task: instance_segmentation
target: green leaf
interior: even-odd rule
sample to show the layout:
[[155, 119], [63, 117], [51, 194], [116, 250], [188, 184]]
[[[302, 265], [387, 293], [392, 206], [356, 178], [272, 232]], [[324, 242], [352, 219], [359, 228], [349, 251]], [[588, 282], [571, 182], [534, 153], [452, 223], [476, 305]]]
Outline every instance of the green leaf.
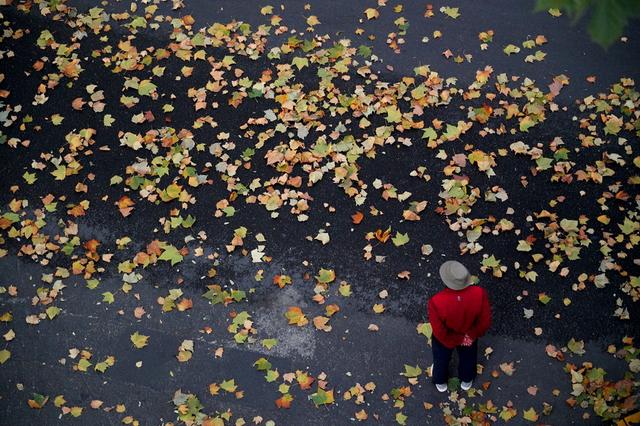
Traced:
[[509, 44], [503, 48], [503, 52], [507, 55], [515, 54], [520, 52], [520, 48], [519, 47], [512, 44]]
[[145, 17], [135, 17], [128, 25], [132, 28], [146, 28], [147, 26], [147, 21], [143, 18]]
[[423, 139], [427, 139], [430, 141], [437, 139], [437, 134], [435, 130], [431, 127], [427, 127], [429, 128], [424, 129], [422, 137]]
[[61, 124], [64, 119], [64, 117], [59, 114], [56, 113], [51, 116], [51, 121], [53, 125], [57, 126]]
[[138, 90], [138, 94], [142, 96], [148, 96], [156, 90], [157, 86], [154, 84], [149, 80], [144, 80], [139, 83]]
[[55, 318], [61, 311], [62, 310], [58, 307], [54, 306], [51, 306], [46, 309], [46, 313], [49, 319], [51, 320]]
[[561, 228], [566, 232], [577, 232], [579, 231], [578, 224], [579, 226], [579, 222], [576, 220], [562, 219], [560, 223]]
[[106, 127], [111, 127], [111, 125], [115, 122], [115, 118], [113, 118], [111, 114], [105, 114], [103, 118], [103, 125]]
[[400, 374], [402, 375], [410, 378], [419, 376], [423, 373], [422, 372], [421, 368], [417, 365], [415, 367], [405, 364], [404, 366], [405, 372]]
[[396, 421], [399, 425], [406, 425], [407, 416], [402, 413], [403, 412], [398, 412], [395, 417]]
[[77, 365], [77, 369], [80, 371], [86, 372], [88, 368], [89, 367], [93, 364], [86, 359], [85, 358], [81, 358], [78, 363]]
[[393, 244], [398, 247], [403, 245], [409, 242], [410, 238], [409, 239], [408, 233], [403, 234], [398, 232], [396, 232], [396, 234], [392, 239]]
[[0, 351], [0, 364], [4, 364], [11, 356], [11, 352], [9, 350], [5, 349], [1, 350]]
[[575, 338], [571, 338], [567, 345], [568, 349], [573, 353], [578, 355], [582, 355], [586, 353], [584, 349], [584, 341], [580, 340], [581, 341], [576, 341]]
[[25, 181], [27, 184], [32, 185], [37, 179], [35, 173], [31, 173], [25, 172], [22, 176]]
[[340, 294], [344, 297], [349, 297], [352, 293], [350, 284], [349, 284], [345, 282], [341, 283], [338, 290]]
[[622, 36], [624, 29], [628, 22], [629, 12], [620, 0], [599, 0], [594, 3], [594, 9], [591, 14], [591, 19], [588, 26], [588, 31], [592, 39], [604, 48], [607, 48]]
[[460, 16], [459, 9], [458, 7], [456, 7], [444, 6], [440, 8], [440, 12], [454, 19], [456, 19]]
[[426, 322], [428, 323], [422, 323], [417, 326], [417, 330], [418, 334], [420, 334], [424, 335], [428, 340], [430, 344], [432, 336], [433, 331], [430, 322]]
[[506, 422], [518, 415], [517, 414], [517, 410], [513, 408], [509, 407], [503, 407], [502, 411], [500, 412], [499, 416], [502, 420]]
[[524, 411], [523, 414], [524, 419], [532, 422], [536, 422], [537, 421], [539, 416], [533, 407], [529, 408], [529, 409]]
[[90, 290], [94, 290], [97, 286], [98, 288], [98, 284], [100, 284], [100, 281], [94, 278], [87, 280], [87, 288]]
[[548, 304], [551, 299], [548, 295], [544, 293], [540, 293], [538, 298], [539, 302], [540, 302], [545, 305]]
[[395, 105], [391, 105], [386, 108], [387, 115], [386, 120], [391, 123], [397, 123], [401, 122], [402, 115], [399, 109]]
[[553, 160], [551, 158], [543, 157], [539, 157], [536, 161], [537, 169], [541, 171], [542, 171], [546, 170], [550, 168]]
[[255, 366], [258, 371], [267, 371], [267, 370], [271, 369], [272, 365], [268, 360], [263, 357], [257, 360], [253, 365]]
[[624, 221], [622, 225], [618, 224], [618, 226], [625, 235], [628, 235], [634, 232], [635, 232], [635, 230], [639, 228], [639, 223], [629, 219], [628, 217], [625, 217]]
[[149, 336], [139, 334], [137, 331], [131, 335], [130, 339], [132, 343], [136, 348], [140, 349], [146, 346], [148, 343]]
[[316, 406], [322, 405], [326, 405], [330, 404], [334, 402], [333, 391], [326, 391], [320, 388], [318, 388], [316, 392], [309, 396]]
[[167, 200], [171, 200], [179, 197], [181, 192], [181, 189], [179, 185], [171, 183], [166, 189], [165, 192]]
[[334, 270], [329, 270], [322, 268], [317, 276], [315, 276], [318, 282], [323, 283], [329, 283], [335, 280], [335, 274]]
[[481, 264], [486, 267], [494, 268], [500, 266], [501, 261], [495, 258], [495, 255], [491, 255], [491, 256], [482, 260]]
[[114, 303], [115, 299], [114, 300], [114, 295], [110, 292], [106, 292], [102, 293], [103, 297], [102, 301], [110, 304]]
[[37, 407], [38, 408], [42, 408], [47, 402], [49, 398], [48, 396], [36, 393], [33, 393], [33, 399], [29, 401], [33, 401]]
[[358, 54], [363, 57], [365, 58], [369, 58], [372, 54], [372, 49], [368, 46], [364, 45], [360, 45], [358, 48]]
[[170, 261], [172, 266], [182, 261], [183, 257], [177, 249], [177, 248], [172, 245], [168, 245], [163, 252], [158, 258], [160, 260]]
[[271, 339], [263, 339], [261, 342], [262, 345], [269, 350], [276, 346], [278, 342], [278, 340], [274, 338], [269, 338]]
[[266, 381], [270, 383], [273, 382], [278, 379], [279, 375], [279, 372], [276, 370], [271, 370], [269, 369], [266, 373], [265, 377]]
[[309, 66], [309, 62], [308, 58], [302, 57], [294, 57], [292, 61], [292, 65], [297, 67], [299, 71], [300, 70], [305, 67]]
[[224, 380], [220, 385], [220, 388], [230, 393], [235, 392], [237, 388], [237, 386], [234, 379]]

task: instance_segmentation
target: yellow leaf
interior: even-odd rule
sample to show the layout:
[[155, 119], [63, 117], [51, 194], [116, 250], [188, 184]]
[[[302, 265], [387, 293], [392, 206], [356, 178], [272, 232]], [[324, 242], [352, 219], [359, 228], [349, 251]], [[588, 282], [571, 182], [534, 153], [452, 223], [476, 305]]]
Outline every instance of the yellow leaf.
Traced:
[[375, 19], [379, 17], [379, 11], [373, 8], [369, 8], [364, 11], [364, 12], [367, 17], [368, 21], [369, 20]]
[[306, 21], [307, 23], [307, 25], [312, 26], [319, 24], [320, 22], [317, 17], [318, 16], [312, 15], [308, 17]]

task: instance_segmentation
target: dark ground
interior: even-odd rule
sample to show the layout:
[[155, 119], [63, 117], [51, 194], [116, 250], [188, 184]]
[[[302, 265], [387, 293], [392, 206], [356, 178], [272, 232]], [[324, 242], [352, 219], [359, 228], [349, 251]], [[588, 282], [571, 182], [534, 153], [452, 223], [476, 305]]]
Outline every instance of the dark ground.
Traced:
[[[57, 261], [69, 268], [67, 257], [57, 253], [47, 267], [16, 254], [24, 242], [9, 238], [0, 242], [9, 253], [0, 259], [1, 285], [18, 287], [18, 297], [0, 296], [0, 314], [10, 310], [14, 320], [0, 330], [14, 329], [17, 338], [5, 344], [12, 357], [0, 367], [0, 424], [119, 424], [127, 414], [147, 425], [177, 420], [171, 400], [177, 389], [198, 395], [208, 414], [232, 409], [234, 417], [273, 419], [278, 425], [355, 423], [354, 414], [364, 408], [371, 423], [392, 424], [399, 410], [408, 416], [408, 424], [444, 424], [440, 403], [447, 403], [458, 416], [459, 402], [436, 393], [427, 377], [422, 375], [403, 409], [380, 397], [395, 387], [407, 385], [403, 364], [429, 367], [432, 356], [424, 338], [416, 334], [416, 324], [427, 321], [425, 301], [442, 287], [436, 270], [444, 259], [459, 259], [460, 236], [449, 230], [444, 217], [436, 213], [443, 165], [413, 132], [413, 146], [384, 146], [375, 159], [361, 159], [359, 177], [369, 184], [367, 202], [359, 207], [326, 177], [309, 191], [313, 198], [308, 222], [298, 222], [285, 205], [276, 220], [260, 205], [236, 201], [233, 218], [214, 218], [215, 203], [229, 194], [213, 169], [214, 184], [189, 189], [198, 201], [180, 212], [198, 218], [193, 228], [163, 233], [159, 220], [178, 204], [153, 204], [138, 198], [132, 215], [123, 219], [113, 203], [124, 194], [122, 185], [109, 186], [112, 175], [125, 176], [125, 168], [145, 153], [118, 146], [118, 131], [124, 128], [143, 133], [159, 123], [131, 124], [131, 114], [149, 109], [162, 118], [161, 103], [143, 99], [134, 112], [119, 105], [122, 79], [95, 61], [82, 62], [85, 69], [71, 90], [59, 86], [43, 106], [30, 105], [41, 76], [36, 72], [25, 73], [43, 52], [34, 44], [41, 30], [47, 28], [58, 38], [71, 33], [64, 25], [34, 13], [24, 15], [11, 6], [0, 9], [12, 27], [32, 30], [21, 40], [4, 40], [1, 47], [17, 54], [1, 62], [10, 105], [18, 105], [35, 120], [23, 132], [15, 125], [3, 131], [9, 136], [32, 140], [29, 148], [0, 146], [2, 170], [0, 204], [4, 213], [12, 198], [28, 199], [30, 208], [40, 208], [39, 198], [49, 193], [68, 196], [67, 202], [91, 201], [87, 215], [76, 220], [82, 242], [96, 238], [105, 252], [116, 252], [96, 290], [88, 290], [80, 277], [69, 277], [56, 305], [63, 309], [59, 316], [32, 327], [23, 318], [43, 310], [30, 304], [43, 274], [54, 272]], [[492, 381], [484, 395], [465, 395], [468, 405], [492, 401], [499, 409], [511, 401], [519, 411], [512, 424], [523, 424], [522, 412], [532, 406], [540, 414], [543, 401], [555, 407], [538, 421], [551, 425], [600, 423], [592, 411], [565, 405], [572, 385], [564, 364], [545, 355], [545, 345], [565, 346], [570, 339], [585, 340], [586, 355], [565, 354], [569, 363], [589, 361], [608, 370], [607, 379], [619, 380], [628, 366], [605, 352], [609, 344], [619, 345], [623, 336], [639, 337], [638, 305], [619, 290], [624, 278], [612, 275], [609, 286], [577, 292], [570, 289], [580, 273], [598, 273], [598, 234], [578, 260], [568, 262], [571, 272], [565, 279], [539, 265], [535, 284], [519, 278], [513, 263], [528, 264], [529, 254], [514, 251], [518, 240], [534, 230], [525, 217], [548, 207], [550, 201], [564, 195], [568, 199], [552, 209], [562, 218], [595, 217], [601, 214], [597, 200], [609, 185], [634, 175], [632, 159], [620, 146], [580, 151], [571, 158], [581, 166], [594, 163], [604, 151], [621, 153], [628, 162], [602, 184], [549, 182], [550, 170], [531, 177], [531, 159], [512, 155], [497, 158], [494, 178], [466, 165], [473, 185], [483, 189], [499, 184], [510, 195], [506, 203], [477, 202], [469, 217], [505, 216], [509, 206], [517, 212], [510, 218], [523, 234], [482, 235], [482, 252], [461, 258], [489, 291], [493, 306], [493, 327], [480, 346], [493, 349], [477, 382]], [[304, 11], [302, 2], [288, 1], [273, 9], [289, 27], [304, 31], [304, 19], [312, 13], [321, 21], [315, 32], [370, 45], [383, 62], [374, 65], [383, 81], [397, 81], [425, 63], [444, 77], [458, 76], [457, 87], [468, 87], [478, 70], [490, 64], [496, 73], [528, 77], [545, 90], [556, 75], [565, 74], [571, 79], [554, 101], [569, 111], [552, 114], [528, 133], [480, 138], [474, 131], [442, 148], [451, 156], [469, 142], [489, 152], [518, 141], [547, 144], [559, 135], [570, 148], [578, 147], [575, 100], [606, 90], [622, 77], [640, 79], [640, 29], [636, 21], [626, 31], [629, 40], [605, 51], [588, 40], [583, 23], [572, 27], [567, 18], [532, 12], [533, 2], [490, 1], [460, 3], [461, 16], [453, 21], [436, 11], [445, 3], [433, 3], [436, 18], [423, 19], [425, 3], [406, 3], [401, 13], [394, 13], [390, 1], [376, 21], [357, 22], [374, 2], [311, 2], [311, 11]], [[215, 279], [205, 277], [213, 261], [189, 255], [172, 269], [165, 261], [139, 271], [144, 278], [133, 286], [139, 300], [120, 291], [123, 280], [116, 267], [156, 238], [183, 247], [186, 235], [195, 235], [205, 229], [208, 240], [188, 242], [187, 246], [221, 254]], [[26, 185], [21, 176], [42, 153], [58, 151], [68, 131], [85, 127], [98, 128], [95, 146], [108, 145], [113, 149], [85, 158], [83, 171], [60, 182], [41, 172], [35, 185]], [[278, 409], [272, 402], [280, 396], [276, 383], [268, 383], [251, 365], [263, 355], [282, 373], [306, 369], [315, 377], [324, 371], [337, 403], [317, 408], [306, 398], [313, 391], [291, 390], [295, 399], [289, 410]], [[301, 306], [310, 320], [325, 310], [312, 301], [313, 277], [320, 268], [335, 269], [336, 277], [326, 301], [340, 305], [329, 333], [287, 325], [282, 315], [289, 306]], [[237, 19], [256, 25], [268, 20], [259, 12], [264, 3], [192, 1], [170, 15], [193, 15], [196, 27]], [[196, 142], [211, 143], [215, 132], [229, 131], [243, 150], [239, 127], [249, 118], [275, 105], [274, 101], [248, 99], [236, 110], [224, 104], [213, 114], [220, 125], [214, 132], [206, 126], [193, 132]], [[249, 311], [260, 339], [274, 337], [280, 342], [269, 352], [257, 343], [237, 346], [226, 330], [229, 311]], [[370, 183], [377, 178], [429, 203], [421, 222], [402, 222], [403, 202], [383, 200]], [[364, 233], [388, 227], [411, 234], [406, 246], [374, 245], [374, 254], [386, 256], [384, 263], [363, 260]], [[92, 83], [105, 90], [107, 109], [117, 121], [110, 128], [102, 126], [102, 115], [86, 109], [78, 113], [67, 106]], [[224, 248], [240, 225], [250, 230], [244, 245], [250, 250], [256, 247], [255, 234], [264, 233], [270, 263], [253, 263], [237, 251], [228, 256]], [[114, 354], [117, 361], [105, 374], [73, 372], [68, 350], [89, 348], [95, 361]], [[249, 291], [247, 303], [211, 306], [199, 296], [214, 282]], [[508, 43], [518, 44], [541, 33], [546, 36], [544, 62], [523, 63], [525, 53], [506, 57], [501, 48]], [[195, 307], [185, 312], [163, 312], [156, 299], [179, 286]], [[392, 21], [402, 15], [411, 22], [401, 54], [394, 54], [385, 44], [386, 34], [397, 29]], [[201, 87], [209, 76], [195, 71], [191, 78], [167, 82], [158, 92], [182, 94], [190, 87]], [[637, 192], [632, 185], [625, 188], [631, 198], [610, 211], [612, 225], [621, 222], [629, 210], [637, 219]], [[231, 378], [246, 392], [241, 400], [227, 394], [210, 396], [207, 385]], [[501, 280], [479, 270], [483, 253], [501, 258], [509, 270]], [[362, 406], [341, 397], [352, 386], [372, 381], [377, 387]], [[467, 116], [454, 104], [424, 114], [452, 123]], [[196, 117], [190, 102], [171, 114], [174, 127], [189, 126]], [[53, 404], [53, 397], [63, 394], [69, 405], [85, 407], [81, 417], [63, 416]], [[167, 44], [166, 32], [144, 31], [135, 40], [141, 46]], [[255, 78], [270, 62], [236, 57], [237, 65]], [[246, 176], [275, 176], [258, 151]], [[174, 358], [183, 339], [195, 340], [193, 359], [183, 364]], [[620, 262], [632, 277], [639, 274], [633, 247]], [[51, 397], [43, 410], [31, 410], [26, 402], [36, 392]], [[47, 214], [48, 232], [57, 233], [56, 221], [69, 219], [62, 208]], [[512, 377], [492, 378], [488, 373], [513, 360], [516, 370]], [[447, 47], [457, 54], [473, 54], [473, 62], [458, 64], [441, 56]], [[129, 337], [134, 331], [150, 336], [149, 347], [133, 350]], [[93, 399], [104, 400], [104, 406], [126, 405], [125, 414], [88, 408]], [[494, 29], [495, 37], [486, 52], [479, 49], [478, 31]], [[306, 68], [295, 79], [309, 89], [318, 85], [314, 74]], [[274, 275], [290, 274], [295, 284], [281, 290], [271, 284]], [[632, 319], [623, 322], [612, 315], [620, 296]], [[428, 184], [408, 174], [422, 164], [433, 177]], [[327, 245], [305, 239], [327, 229], [332, 239]], [[337, 282], [350, 282], [353, 294], [349, 299], [339, 296]], [[51, 126], [45, 119], [58, 111], [66, 117], [61, 126]], [[95, 47], [89, 38], [81, 42], [80, 57], [87, 57]], [[115, 240], [129, 235], [130, 249], [117, 251]], [[358, 210], [366, 213], [361, 225], [352, 225], [350, 216]], [[76, 182], [89, 183], [88, 194], [73, 193]], [[140, 321], [133, 318], [134, 307], [143, 305], [147, 313]], [[182, 63], [168, 63], [166, 75], [177, 75]], [[114, 304], [101, 303], [105, 290], [116, 294]], [[373, 314], [372, 305], [383, 302], [387, 310], [381, 315]], [[537, 302], [540, 291], [552, 297], [547, 306]], [[431, 244], [434, 254], [421, 256], [420, 245]], [[70, 2], [83, 12], [94, 2]], [[412, 271], [410, 281], [395, 277], [402, 270]], [[224, 346], [224, 357], [215, 360], [213, 350]], [[384, 214], [371, 217], [368, 206], [376, 206]], [[535, 310], [532, 319], [523, 318], [523, 308]], [[215, 159], [205, 151], [198, 165]], [[537, 397], [526, 393], [531, 385], [538, 385]], [[262, 268], [265, 278], [259, 283], [253, 276]], [[372, 322], [381, 328], [376, 334], [366, 329]], [[430, 36], [436, 28], [444, 33], [440, 40]], [[124, 10], [127, 5], [115, 3], [107, 9]], [[529, 176], [529, 187], [519, 183], [522, 175]], [[359, 26], [367, 31], [361, 37], [352, 32]], [[598, 76], [594, 85], [584, 81], [590, 75]], [[377, 295], [386, 289], [390, 296], [383, 301]], [[206, 325], [214, 328], [212, 335], [201, 332]], [[117, 27], [115, 41], [127, 33]], [[542, 336], [534, 335], [534, 326], [543, 328]], [[17, 193], [9, 193], [11, 185], [21, 185]], [[86, 181], [87, 172], [96, 174], [93, 182]], [[637, 147], [637, 136], [631, 136], [632, 146]], [[435, 404], [428, 411], [422, 402]]]

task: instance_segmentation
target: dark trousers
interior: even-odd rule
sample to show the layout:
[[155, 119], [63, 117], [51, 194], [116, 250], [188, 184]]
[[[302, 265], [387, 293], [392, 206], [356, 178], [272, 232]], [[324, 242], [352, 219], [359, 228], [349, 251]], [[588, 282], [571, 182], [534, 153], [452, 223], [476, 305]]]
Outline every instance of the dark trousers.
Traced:
[[[433, 363], [432, 379], [435, 384], [443, 384], [448, 382], [448, 370], [449, 364], [453, 350], [446, 347], [433, 336], [432, 337]], [[456, 347], [459, 359], [458, 374], [460, 380], [466, 382], [470, 382], [476, 377], [477, 352], [478, 346], [476, 338], [471, 346], [464, 346], [460, 345]]]

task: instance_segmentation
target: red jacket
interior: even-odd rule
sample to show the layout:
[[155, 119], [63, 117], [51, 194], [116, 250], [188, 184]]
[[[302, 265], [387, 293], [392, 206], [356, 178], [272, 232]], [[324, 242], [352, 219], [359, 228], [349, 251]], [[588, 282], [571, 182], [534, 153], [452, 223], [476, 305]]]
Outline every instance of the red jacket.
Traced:
[[491, 310], [486, 290], [476, 285], [472, 285], [458, 291], [447, 288], [442, 290], [428, 300], [428, 315], [434, 335], [443, 345], [449, 348], [453, 348], [461, 344], [466, 333], [473, 340], [485, 334], [491, 324]]

